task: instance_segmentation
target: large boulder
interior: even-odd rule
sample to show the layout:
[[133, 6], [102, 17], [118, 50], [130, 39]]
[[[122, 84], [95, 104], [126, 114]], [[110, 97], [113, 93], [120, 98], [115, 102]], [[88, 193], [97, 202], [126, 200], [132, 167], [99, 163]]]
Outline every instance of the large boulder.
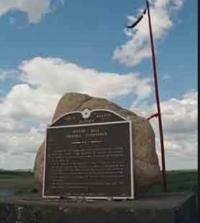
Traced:
[[[60, 100], [58, 104], [53, 117], [52, 122], [60, 116], [66, 113], [74, 111], [81, 111], [87, 108], [91, 110], [94, 109], [108, 109], [112, 110], [125, 117], [129, 118], [132, 122], [133, 146], [134, 173], [135, 185], [135, 192], [144, 192], [148, 190], [151, 185], [160, 179], [160, 171], [159, 166], [158, 159], [155, 148], [155, 136], [152, 128], [150, 124], [146, 119], [136, 115], [136, 114], [113, 103], [105, 99], [101, 98], [91, 97], [87, 95], [83, 94], [73, 93], [66, 93]], [[41, 191], [43, 178], [44, 154], [44, 141], [39, 148], [36, 156], [34, 168], [34, 174], [37, 187], [38, 190]]]

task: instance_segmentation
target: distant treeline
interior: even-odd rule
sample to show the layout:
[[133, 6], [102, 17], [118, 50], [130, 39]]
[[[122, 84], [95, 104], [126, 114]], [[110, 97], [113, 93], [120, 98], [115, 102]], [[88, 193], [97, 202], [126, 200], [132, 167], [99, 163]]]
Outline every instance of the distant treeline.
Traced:
[[31, 170], [6, 170], [0, 169], [0, 177], [3, 178], [18, 177], [30, 177], [34, 174], [33, 173]]

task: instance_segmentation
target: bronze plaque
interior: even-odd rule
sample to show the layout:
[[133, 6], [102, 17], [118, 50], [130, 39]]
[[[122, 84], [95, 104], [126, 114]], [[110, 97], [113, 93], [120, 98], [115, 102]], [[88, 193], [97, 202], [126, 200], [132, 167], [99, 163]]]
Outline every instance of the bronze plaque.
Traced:
[[[45, 163], [45, 169], [43, 193], [43, 197], [77, 197], [100, 198], [105, 198], [109, 197], [116, 198], [133, 198], [133, 175], [132, 160], [131, 125], [130, 121], [123, 120], [121, 117], [114, 114], [110, 111], [96, 111], [92, 112], [88, 111], [88, 115], [86, 111], [85, 118], [82, 112], [74, 112], [62, 117], [56, 121], [47, 129]], [[68, 115], [73, 122], [66, 122]], [[95, 122], [95, 116], [98, 114], [98, 123]], [[78, 125], [74, 122], [78, 118]], [[103, 122], [101, 122], [99, 117], [102, 117]], [[82, 117], [86, 122], [81, 121]], [[108, 114], [112, 114], [109, 119]], [[114, 118], [115, 115], [114, 121], [110, 121]]]

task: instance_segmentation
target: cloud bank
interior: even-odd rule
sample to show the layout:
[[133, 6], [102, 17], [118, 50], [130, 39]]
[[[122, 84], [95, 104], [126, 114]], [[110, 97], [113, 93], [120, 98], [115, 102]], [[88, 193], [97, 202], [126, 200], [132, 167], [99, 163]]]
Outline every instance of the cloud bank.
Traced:
[[[113, 59], [117, 60], [121, 63], [127, 66], [134, 66], [140, 63], [142, 60], [151, 56], [149, 38], [148, 18], [146, 13], [140, 23], [133, 29], [128, 30], [124, 30], [125, 34], [129, 39], [126, 43], [121, 46], [116, 48], [113, 55]], [[178, 11], [179, 11], [182, 5], [184, 0], [151, 0], [151, 14], [153, 31], [155, 40], [159, 40], [162, 39], [173, 25], [173, 19]], [[136, 19], [136, 16], [129, 16], [128, 20], [131, 25]], [[143, 9], [138, 11], [140, 15]]]
[[[19, 65], [18, 70], [14, 71], [2, 71], [2, 80], [10, 78], [10, 74], [15, 73], [15, 78], [17, 77], [20, 83], [13, 86], [9, 92], [1, 99], [0, 106], [0, 167], [12, 169], [17, 166], [20, 168], [32, 168], [33, 162], [37, 148], [40, 144], [45, 136], [44, 132], [47, 125], [52, 118], [55, 107], [61, 96], [67, 92], [75, 92], [84, 93], [99, 97], [104, 97], [113, 100], [119, 97], [124, 97], [130, 94], [135, 96], [138, 99], [143, 99], [149, 96], [152, 90], [151, 83], [151, 79], [141, 77], [139, 73], [120, 74], [100, 72], [94, 69], [84, 68], [77, 65], [58, 58], [47, 58], [38, 57], [25, 61]], [[11, 162], [4, 162], [9, 159]]]
[[[60, 98], [64, 93], [73, 91], [84, 93], [99, 97], [104, 97], [113, 100], [128, 96], [134, 96], [131, 110], [144, 117], [148, 117], [156, 111], [155, 104], [144, 104], [144, 101], [148, 102], [148, 98], [151, 94], [153, 87], [150, 79], [141, 77], [139, 73], [120, 74], [100, 72], [94, 69], [84, 68], [76, 64], [57, 58], [47, 58], [38, 57], [25, 61], [19, 65], [18, 69], [16, 70], [2, 72], [2, 80], [9, 78], [17, 78], [21, 82], [14, 85], [0, 101], [0, 168], [6, 168], [10, 169], [19, 168], [32, 168], [36, 152], [38, 147], [45, 137], [45, 130], [47, 125], [51, 120], [56, 105]], [[191, 91], [185, 93], [181, 98], [173, 98], [161, 102], [161, 108], [163, 116], [164, 135], [165, 139], [166, 159], [167, 169], [179, 169], [196, 168], [197, 164], [197, 91]], [[157, 144], [157, 151], [160, 157], [159, 135], [158, 130], [157, 119], [152, 119], [151, 123], [155, 131]], [[141, 100], [139, 104], [134, 104], [138, 99]]]
[[[161, 102], [161, 105], [163, 124], [165, 143], [165, 148], [167, 156], [166, 158], [167, 164], [167, 168], [172, 168], [174, 165], [181, 169], [192, 168], [197, 169], [197, 91], [191, 91], [186, 93], [180, 98], [172, 98], [168, 100]], [[156, 105], [150, 105], [146, 104], [142, 105], [136, 109], [138, 113], [145, 117], [147, 117], [156, 112]], [[157, 143], [157, 151], [160, 156], [160, 148], [159, 139], [158, 124], [157, 119], [152, 119], [151, 122], [157, 137], [156, 139]]]
[[[28, 17], [28, 21], [31, 23], [39, 23], [44, 15], [51, 12], [52, 10], [51, 6], [52, 0], [0, 0], [0, 16], [4, 15], [11, 11], [20, 11], [26, 13]], [[63, 0], [59, 0], [60, 2], [60, 4], [64, 4], [64, 2]]]

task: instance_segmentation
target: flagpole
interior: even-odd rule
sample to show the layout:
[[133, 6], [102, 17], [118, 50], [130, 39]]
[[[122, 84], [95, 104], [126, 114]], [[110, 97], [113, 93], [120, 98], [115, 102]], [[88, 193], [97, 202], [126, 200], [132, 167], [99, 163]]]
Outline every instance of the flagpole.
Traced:
[[160, 102], [158, 86], [157, 71], [156, 64], [156, 60], [154, 48], [153, 34], [152, 29], [151, 22], [151, 18], [149, 4], [148, 0], [146, 2], [146, 3], [148, 15], [148, 21], [149, 27], [150, 39], [152, 55], [152, 60], [154, 76], [155, 90], [156, 101], [157, 107], [157, 111], [159, 127], [160, 138], [161, 154], [162, 168], [162, 172], [163, 188], [166, 193], [167, 191], [167, 180], [166, 173], [165, 160], [164, 141], [163, 128], [162, 123], [162, 119], [160, 106]]

